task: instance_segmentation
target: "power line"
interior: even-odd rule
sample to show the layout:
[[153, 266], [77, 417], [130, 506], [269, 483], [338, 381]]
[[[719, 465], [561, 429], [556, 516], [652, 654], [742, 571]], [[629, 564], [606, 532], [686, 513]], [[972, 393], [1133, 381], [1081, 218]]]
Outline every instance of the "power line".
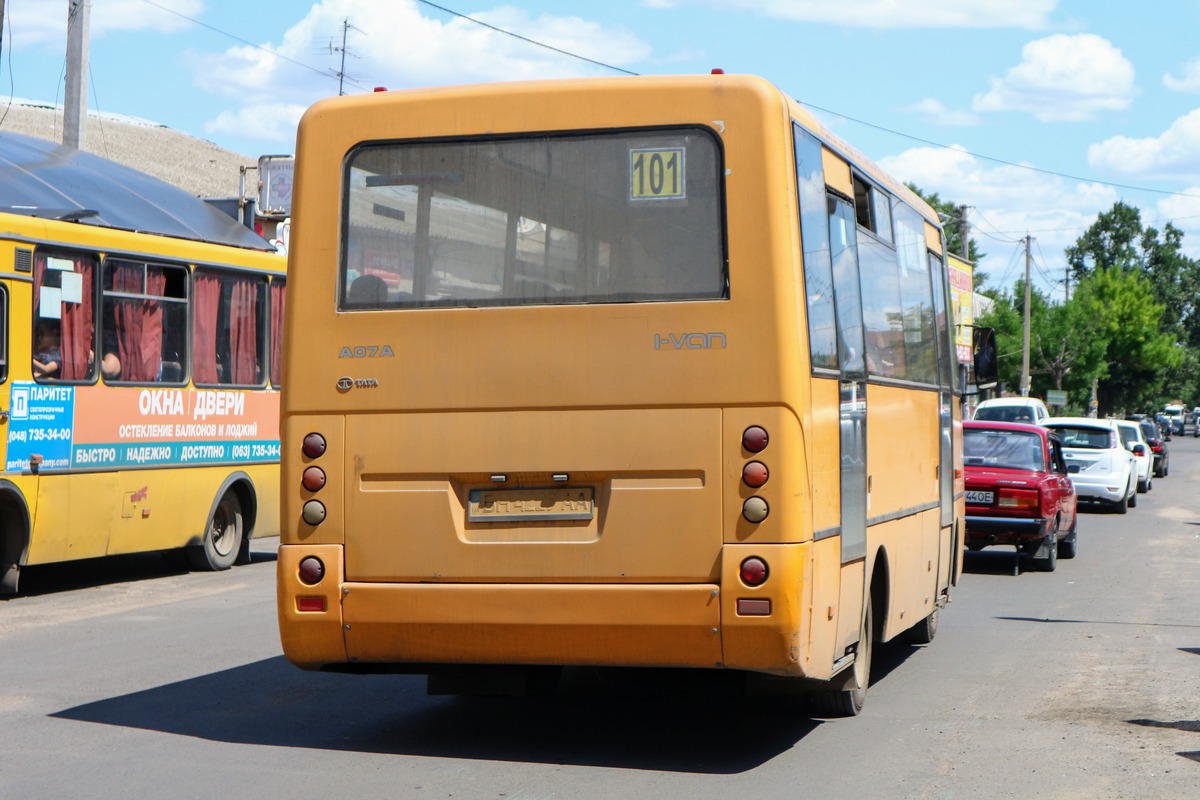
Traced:
[[[327, 70], [323, 70], [289, 57], [277, 51], [267, 48], [172, 9], [152, 0], [141, 0], [146, 4], [175, 15], [181, 18], [245, 45], [325, 77], [336, 77]], [[365, 91], [366, 87], [351, 80], [346, 81]]]
[[862, 120], [804, 101], [799, 101], [802, 105], [868, 127], [934, 147], [961, 152], [976, 158], [1066, 179], [1093, 183], [1127, 190], [1200, 199], [1200, 194], [1159, 189], [1119, 183], [1093, 178], [1083, 177], [1018, 163], [949, 146]]
[[576, 59], [625, 74], [633, 76], [639, 75], [637, 73], [564, 50], [501, 28], [426, 0], [417, 0], [417, 2], [497, 32], [536, 46]]

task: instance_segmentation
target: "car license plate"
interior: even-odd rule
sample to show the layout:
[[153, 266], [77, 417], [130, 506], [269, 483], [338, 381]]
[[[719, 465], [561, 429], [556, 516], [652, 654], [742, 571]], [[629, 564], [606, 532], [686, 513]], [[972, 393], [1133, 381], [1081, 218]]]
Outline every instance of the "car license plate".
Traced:
[[966, 491], [966, 502], [970, 504], [983, 505], [990, 505], [993, 500], [993, 493], [990, 491]]
[[554, 488], [499, 490], [470, 490], [467, 518], [469, 522], [486, 522], [591, 520], [595, 514], [593, 487], [556, 487]]

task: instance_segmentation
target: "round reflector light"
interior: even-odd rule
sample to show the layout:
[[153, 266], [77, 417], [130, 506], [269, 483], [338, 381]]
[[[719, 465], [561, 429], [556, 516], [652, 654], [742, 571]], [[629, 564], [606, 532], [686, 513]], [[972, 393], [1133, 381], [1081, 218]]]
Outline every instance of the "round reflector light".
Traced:
[[740, 575], [741, 579], [747, 586], [754, 587], [760, 586], [766, 581], [769, 571], [766, 563], [760, 557], [749, 557], [742, 562], [740, 568]]
[[765, 449], [768, 443], [769, 439], [767, 432], [762, 427], [756, 426], [751, 426], [744, 431], [742, 440], [743, 446], [748, 452], [757, 453]]
[[309, 458], [316, 458], [324, 454], [326, 450], [326, 441], [324, 437], [317, 433], [310, 433], [304, 438], [302, 446], [302, 451], [305, 456]]
[[309, 585], [314, 585], [320, 582], [323, 578], [325, 573], [325, 569], [322, 562], [318, 557], [310, 556], [303, 559], [300, 563], [298, 569], [300, 580]]
[[743, 471], [743, 481], [748, 487], [757, 488], [763, 486], [767, 481], [769, 476], [769, 472], [766, 466], [760, 462], [756, 461], [751, 461], [744, 466]]
[[326, 482], [326, 476], [324, 472], [321, 468], [313, 466], [304, 470], [302, 477], [302, 484], [307, 491], [315, 492], [323, 488]]
[[310, 500], [304, 504], [302, 512], [302, 518], [307, 523], [315, 526], [321, 524], [324, 520], [326, 516], [326, 510], [321, 502], [314, 500]]
[[750, 522], [754, 523], [758, 523], [762, 521], [768, 516], [769, 510], [768, 504], [761, 498], [756, 496], [747, 499], [743, 505], [743, 517]]

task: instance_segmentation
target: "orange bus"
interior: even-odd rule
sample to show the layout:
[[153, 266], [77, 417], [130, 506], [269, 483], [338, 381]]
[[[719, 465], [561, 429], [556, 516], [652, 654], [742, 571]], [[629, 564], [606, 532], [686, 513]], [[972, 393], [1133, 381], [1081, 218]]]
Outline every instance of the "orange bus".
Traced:
[[223, 569], [248, 558], [250, 537], [278, 535], [279, 395], [286, 259], [231, 217], [176, 188], [98, 157], [7, 133], [0, 138], [0, 414], [4, 474], [0, 479], [0, 593], [14, 593], [25, 566], [144, 551], [179, 551], [198, 569]]
[[963, 512], [960, 418], [942, 233], [936, 213], [763, 79], [714, 75], [549, 81], [391, 92], [321, 101], [305, 113], [299, 129], [281, 428], [282, 529], [278, 565], [278, 613], [284, 653], [305, 669], [426, 672], [431, 692], [537, 685], [563, 665], [723, 668], [744, 671], [757, 691], [814, 690], [823, 714], [857, 715], [869, 682], [872, 644], [900, 636], [927, 643], [961, 567]]

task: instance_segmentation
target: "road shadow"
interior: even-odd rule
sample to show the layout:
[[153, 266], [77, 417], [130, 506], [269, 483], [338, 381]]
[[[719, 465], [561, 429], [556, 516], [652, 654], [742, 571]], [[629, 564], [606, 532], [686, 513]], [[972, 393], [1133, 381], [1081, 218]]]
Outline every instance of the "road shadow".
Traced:
[[1007, 547], [998, 547], [981, 550], [964, 552], [963, 565], [963, 572], [972, 574], [1013, 575], [1036, 570], [1033, 566], [1033, 561], [1023, 556], [1019, 558], [1015, 552], [1015, 548]]
[[[186, 574], [191, 571], [183, 551], [156, 551], [152, 552], [109, 556], [25, 567], [21, 569], [18, 592], [11, 595], [0, 594], [0, 602], [12, 597], [31, 597], [123, 583], [158, 579]], [[277, 561], [277, 539], [268, 539], [264, 545], [255, 540], [251, 545], [249, 564]]]
[[[1165, 721], [1146, 719], [1126, 720], [1130, 724], [1145, 727], [1163, 728], [1191, 732], [1200, 733], [1200, 720], [1187, 720]], [[1175, 754], [1193, 761], [1200, 762], [1200, 751], [1180, 751]]]
[[754, 769], [791, 748], [822, 724], [769, 698], [743, 698], [738, 672], [683, 670], [566, 670], [559, 690], [547, 699], [427, 697], [424, 677], [399, 675], [345, 675], [301, 671], [280, 656], [228, 670], [75, 707], [50, 715], [60, 719], [149, 730], [230, 743], [385, 754], [592, 766], [708, 774], [734, 774]]

